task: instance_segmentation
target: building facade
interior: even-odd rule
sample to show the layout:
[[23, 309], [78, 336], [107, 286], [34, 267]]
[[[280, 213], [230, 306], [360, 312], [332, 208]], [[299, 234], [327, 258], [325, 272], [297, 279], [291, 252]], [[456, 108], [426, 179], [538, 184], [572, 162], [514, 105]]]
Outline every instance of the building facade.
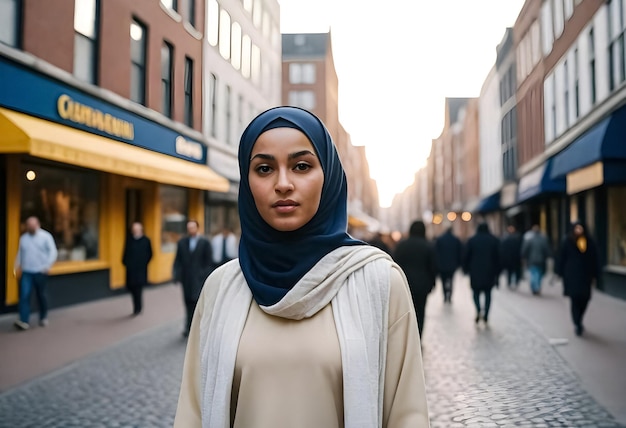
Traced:
[[304, 108], [319, 117], [326, 126], [337, 148], [348, 182], [348, 210], [351, 232], [365, 239], [371, 233], [377, 230], [380, 226], [378, 207], [378, 194], [376, 185], [369, 175], [369, 166], [366, 159], [364, 147], [353, 145], [349, 134], [341, 124], [339, 117], [338, 79], [333, 60], [331, 33], [302, 33], [282, 35], [282, 104]]
[[553, 158], [551, 177], [565, 179], [566, 190], [563, 231], [567, 230], [570, 222], [578, 220], [586, 223], [588, 230], [598, 241], [601, 261], [604, 267], [603, 278], [599, 285], [609, 292], [626, 296], [626, 222], [623, 214], [626, 210], [626, 147], [623, 143], [623, 136], [626, 131], [626, 53], [624, 49], [624, 33], [626, 29], [626, 5], [624, 1], [614, 0], [610, 1], [587, 0], [578, 2], [566, 2], [563, 10], [551, 8], [549, 2], [543, 3], [542, 14], [543, 45], [545, 74], [544, 85], [544, 116], [545, 154]]
[[228, 192], [206, 192], [206, 214], [207, 234], [212, 235], [222, 230], [224, 226], [231, 227], [238, 235], [239, 225], [237, 205], [238, 186], [240, 181], [237, 153], [240, 137], [247, 124], [258, 114], [268, 108], [279, 105], [281, 101], [281, 48], [279, 3], [275, 0], [206, 0], [206, 30], [202, 41], [203, 57], [203, 113], [202, 120], [204, 137], [208, 142], [209, 166], [220, 174], [228, 178], [230, 185]]
[[207, 146], [201, 134], [201, 41], [204, 28], [203, 1], [180, 1], [181, 11], [164, 1], [117, 2], [102, 0], [65, 0], [39, 3], [15, 0], [3, 3], [4, 10], [0, 17], [0, 155], [2, 190], [0, 204], [6, 223], [1, 226], [0, 244], [5, 251], [0, 267], [0, 311], [13, 310], [18, 299], [17, 279], [12, 275], [19, 237], [26, 217], [36, 215], [55, 239], [60, 254], [51, 271], [50, 302], [52, 307], [109, 295], [125, 285], [125, 271], [121, 261], [124, 242], [131, 222], [141, 221], [153, 244], [154, 258], [149, 266], [148, 281], [156, 284], [170, 280], [176, 242], [184, 233], [187, 219], [204, 219], [204, 191], [225, 192], [228, 188], [227, 180], [207, 167]]

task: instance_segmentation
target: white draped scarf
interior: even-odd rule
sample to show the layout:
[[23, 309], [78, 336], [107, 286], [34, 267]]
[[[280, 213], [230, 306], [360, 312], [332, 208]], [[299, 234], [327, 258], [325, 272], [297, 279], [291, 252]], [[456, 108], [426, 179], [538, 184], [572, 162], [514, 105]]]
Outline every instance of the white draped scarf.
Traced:
[[[374, 428], [382, 426], [384, 378], [387, 342], [390, 279], [392, 259], [385, 253], [371, 246], [350, 246], [338, 248], [321, 259], [279, 302], [271, 306], [259, 306], [268, 314], [295, 320], [311, 317], [331, 302], [340, 347], [342, 361], [344, 400], [344, 428]], [[202, 375], [201, 383], [202, 389], [202, 427], [207, 428], [228, 428], [230, 424], [230, 400], [238, 346], [252, 301], [252, 296], [236, 259], [223, 266], [224, 272], [220, 284], [210, 284], [207, 280], [207, 286], [219, 286], [210, 316], [202, 318], [200, 328], [200, 344]]]

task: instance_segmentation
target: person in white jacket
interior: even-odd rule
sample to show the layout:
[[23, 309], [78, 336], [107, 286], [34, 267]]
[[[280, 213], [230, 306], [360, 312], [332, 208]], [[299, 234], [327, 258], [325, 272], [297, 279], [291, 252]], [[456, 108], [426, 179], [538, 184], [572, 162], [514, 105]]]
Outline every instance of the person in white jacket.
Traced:
[[30, 301], [33, 290], [36, 294], [39, 307], [39, 324], [44, 327], [48, 325], [47, 311], [48, 313], [47, 282], [49, 270], [56, 261], [58, 253], [54, 239], [49, 232], [41, 228], [39, 219], [34, 216], [26, 218], [26, 232], [21, 235], [17, 254], [14, 265], [14, 274], [19, 277], [19, 300], [18, 304], [19, 318], [13, 323], [17, 330], [26, 330], [30, 328]]
[[238, 257], [238, 244], [236, 235], [233, 232], [228, 226], [224, 226], [221, 232], [215, 235], [211, 240], [213, 261], [217, 267], [229, 261]]
[[330, 135], [321, 121], [308, 111], [293, 107], [277, 107], [262, 113], [253, 120], [242, 135], [239, 150], [240, 183], [238, 207], [241, 223], [239, 258], [217, 268], [206, 281], [194, 317], [187, 347], [174, 427], [237, 428], [378, 428], [424, 428], [429, 424], [420, 342], [415, 313], [405, 275], [388, 254], [347, 234], [347, 190], [346, 177]]

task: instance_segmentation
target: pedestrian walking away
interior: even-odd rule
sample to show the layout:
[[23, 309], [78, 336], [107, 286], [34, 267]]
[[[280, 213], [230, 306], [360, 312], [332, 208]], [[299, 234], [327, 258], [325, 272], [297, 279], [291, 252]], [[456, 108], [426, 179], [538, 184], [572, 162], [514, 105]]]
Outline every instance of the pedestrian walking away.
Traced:
[[587, 232], [585, 226], [580, 222], [576, 222], [571, 227], [571, 231], [561, 244], [555, 271], [562, 279], [565, 296], [569, 297], [571, 306], [571, 316], [575, 329], [576, 335], [581, 336], [584, 331], [583, 319], [592, 294], [592, 284], [600, 278], [600, 266], [596, 243]]
[[225, 226], [220, 233], [216, 234], [211, 240], [213, 259], [214, 265], [219, 266], [238, 257], [238, 247], [237, 238], [230, 227]]
[[[487, 325], [491, 303], [491, 293], [492, 289], [497, 283], [500, 271], [499, 250], [499, 240], [495, 236], [491, 234], [486, 223], [482, 223], [478, 225], [476, 233], [468, 240], [464, 257], [463, 268], [464, 272], [470, 276], [470, 283], [473, 293], [473, 298], [476, 309], [475, 323], [479, 323], [481, 319]], [[481, 306], [481, 295], [484, 295], [484, 306]]]
[[437, 270], [435, 251], [431, 243], [426, 240], [425, 231], [425, 224], [419, 220], [413, 222], [410, 228], [408, 238], [399, 242], [394, 252], [393, 257], [396, 262], [402, 268], [406, 275], [417, 317], [419, 332], [421, 338], [425, 321], [425, 311], [428, 294], [434, 289]]
[[276, 107], [262, 113], [249, 124], [241, 138], [238, 155], [240, 174], [238, 206], [241, 229], [238, 258], [218, 267], [207, 280], [203, 288], [188, 340], [179, 399], [174, 426], [215, 428], [338, 427], [372, 428], [429, 427], [419, 335], [409, 288], [401, 268], [383, 251], [351, 237], [347, 232], [347, 180], [335, 146], [324, 124], [308, 111], [294, 107]]
[[521, 279], [522, 271], [521, 267], [522, 257], [521, 252], [523, 239], [521, 235], [514, 224], [507, 225], [507, 233], [501, 243], [501, 257], [502, 269], [506, 271], [507, 286], [513, 289], [517, 288]]
[[183, 336], [188, 337], [194, 312], [205, 280], [215, 267], [213, 260], [212, 251], [210, 242], [199, 233], [199, 223], [195, 220], [191, 220], [187, 222], [187, 236], [179, 240], [173, 267], [173, 275], [175, 283], [182, 285], [183, 297], [186, 314], [185, 324], [183, 332]]
[[438, 271], [441, 281], [443, 290], [444, 302], [451, 303], [453, 288], [454, 275], [457, 269], [461, 267], [462, 262], [463, 246], [461, 240], [453, 234], [452, 227], [448, 227], [444, 233], [437, 238], [435, 242], [436, 262]]
[[539, 295], [541, 291], [541, 285], [543, 277], [546, 271], [547, 261], [551, 254], [551, 250], [547, 238], [541, 231], [540, 226], [536, 224], [532, 226], [532, 232], [528, 237], [523, 240], [522, 249], [522, 257], [529, 271], [530, 277], [530, 286], [533, 295]]
[[126, 286], [132, 297], [133, 309], [133, 316], [139, 315], [142, 311], [142, 294], [144, 286], [148, 283], [147, 268], [153, 254], [150, 239], [144, 235], [143, 226], [140, 222], [133, 222], [130, 233], [127, 237], [123, 253], [122, 261], [126, 269]]
[[39, 308], [39, 325], [48, 326], [47, 314], [48, 310], [47, 285], [48, 272], [57, 259], [57, 248], [53, 237], [49, 232], [41, 228], [39, 218], [32, 216], [25, 219], [26, 232], [21, 235], [17, 254], [14, 265], [14, 275], [19, 278], [19, 300], [18, 304], [19, 318], [14, 324], [18, 330], [27, 330], [30, 326], [30, 302], [33, 289], [36, 295]]

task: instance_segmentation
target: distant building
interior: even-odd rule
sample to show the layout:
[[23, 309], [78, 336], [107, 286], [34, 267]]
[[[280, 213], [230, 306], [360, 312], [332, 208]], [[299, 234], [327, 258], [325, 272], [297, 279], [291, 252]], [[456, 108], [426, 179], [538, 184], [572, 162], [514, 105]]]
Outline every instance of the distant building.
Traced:
[[310, 111], [319, 117], [325, 124], [336, 146], [347, 176], [348, 184], [348, 207], [351, 226], [378, 229], [378, 194], [375, 182], [369, 177], [369, 168], [363, 147], [353, 145], [349, 134], [339, 121], [338, 79], [333, 61], [331, 33], [282, 34], [282, 104], [300, 107]]

